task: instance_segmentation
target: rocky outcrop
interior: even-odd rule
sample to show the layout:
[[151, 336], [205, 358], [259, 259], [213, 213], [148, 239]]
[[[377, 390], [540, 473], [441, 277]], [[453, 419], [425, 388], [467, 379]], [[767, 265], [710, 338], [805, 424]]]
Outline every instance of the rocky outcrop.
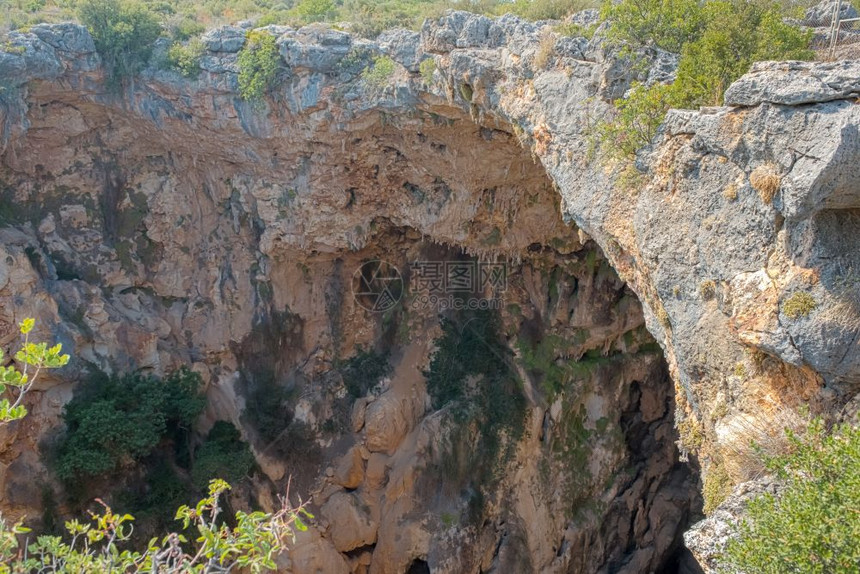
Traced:
[[769, 477], [739, 484], [721, 505], [717, 508], [705, 519], [696, 524], [684, 534], [685, 546], [689, 548], [696, 561], [705, 572], [717, 572], [720, 562], [721, 554], [725, 553], [726, 545], [735, 532], [738, 522], [743, 519], [745, 507], [752, 499], [764, 493], [777, 494], [779, 490], [778, 483]]
[[[297, 570], [400, 572], [429, 563], [435, 571], [650, 572], [672, 560], [681, 529], [693, 511], [689, 469], [676, 463], [671, 419], [702, 430], [701, 459], [729, 459], [746, 437], [732, 423], [752, 414], [766, 427], [802, 400], [823, 411], [834, 410], [856, 392], [859, 378], [857, 304], [858, 119], [854, 63], [760, 63], [727, 92], [726, 107], [671, 112], [655, 142], [636, 160], [641, 176], [633, 183], [589, 154], [590, 129], [634, 81], [666, 81], [674, 71], [671, 54], [644, 53], [652, 67], [633, 67], [596, 39], [557, 37], [542, 23], [450, 12], [419, 32], [387, 31], [375, 44], [317, 24], [298, 30], [277, 27], [282, 80], [263, 103], [245, 103], [237, 94], [237, 58], [245, 29], [229, 27], [207, 33], [199, 79], [150, 69], [119, 93], [107, 92], [91, 38], [76, 25], [34, 26], [29, 33], [12, 33], [0, 60], [0, 76], [10, 88], [0, 107], [3, 191], [0, 342], [7, 344], [20, 317], [36, 316], [44, 337], [62, 341], [77, 361], [33, 398], [33, 423], [21, 423], [4, 438], [4, 493], [16, 488], [15, 476], [45, 474], [33, 452], [54, 427], [73, 383], [90, 363], [104, 370], [148, 369], [158, 373], [188, 363], [208, 381], [208, 422], [221, 417], [242, 423], [242, 379], [262, 365], [277, 381], [303, 391], [292, 408], [294, 419], [311, 428], [331, 461], [331, 473], [306, 465], [307, 487], [321, 474], [315, 496], [325, 519], [297, 551]], [[596, 352], [615, 359], [546, 404], [538, 386], [529, 390], [529, 427], [480, 524], [460, 524], [462, 493], [440, 493], [444, 480], [427, 478], [447, 429], [431, 410], [421, 376], [437, 329], [436, 308], [397, 316], [394, 331], [349, 294], [354, 272], [365, 260], [384, 259], [405, 270], [415, 261], [463, 257], [508, 262], [516, 278], [503, 314], [512, 342], [526, 332], [557, 336], [572, 346], [551, 356], [558, 364]], [[338, 358], [403, 332], [411, 354], [386, 385], [344, 408], [343, 391], [328, 375]], [[261, 465], [273, 481], [283, 480], [290, 458], [259, 444]], [[383, 53], [397, 63], [385, 87], [369, 83], [361, 74]], [[641, 356], [643, 321], [662, 349], [675, 390], [669, 391], [659, 358]], [[589, 445], [573, 459], [534, 455], [552, 447], [552, 437], [567, 447]], [[5, 513], [39, 512], [36, 496], [10, 497]], [[786, 306], [800, 292], [813, 300], [798, 313]], [[595, 507], [574, 496], [557, 512], [553, 502], [571, 492], [585, 494]], [[321, 433], [324, 422], [344, 421], [337, 438]], [[555, 44], [548, 57], [535, 58], [546, 37]]]

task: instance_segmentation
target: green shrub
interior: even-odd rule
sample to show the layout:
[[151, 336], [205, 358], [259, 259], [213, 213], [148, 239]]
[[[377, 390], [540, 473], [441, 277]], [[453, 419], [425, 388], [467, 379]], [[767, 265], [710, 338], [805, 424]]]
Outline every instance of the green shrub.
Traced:
[[609, 36], [612, 41], [629, 43], [635, 46], [652, 45], [671, 52], [680, 52], [685, 44], [697, 39], [704, 25], [701, 4], [696, 0], [622, 0], [618, 2], [606, 0], [601, 9], [601, 19], [612, 21]]
[[186, 78], [192, 78], [197, 77], [200, 71], [200, 60], [205, 50], [203, 42], [199, 39], [195, 38], [190, 40], [185, 44], [177, 42], [170, 46], [167, 53], [167, 64], [169, 68], [178, 72]]
[[821, 573], [860, 573], [860, 451], [860, 428], [845, 425], [834, 428], [831, 433], [826, 433], [821, 420], [815, 420], [801, 436], [787, 433], [794, 449], [790, 454], [768, 460], [768, 467], [783, 483], [784, 487], [777, 495], [766, 493], [750, 502], [735, 537], [729, 540], [723, 560], [723, 569], [751, 574], [781, 574], [786, 572]]
[[678, 431], [680, 446], [687, 452], [696, 452], [703, 444], [705, 438], [703, 429], [701, 424], [693, 414], [686, 415], [676, 412], [676, 427]]
[[250, 385], [243, 415], [246, 419], [256, 430], [263, 443], [267, 445], [278, 438], [281, 434], [293, 421], [293, 410], [291, 403], [294, 396], [294, 390], [275, 380], [274, 375], [261, 373], [253, 379]]
[[200, 376], [183, 367], [163, 379], [137, 374], [119, 376], [98, 374], [92, 377], [67, 405], [63, 414], [68, 432], [59, 447], [56, 472], [64, 480], [83, 479], [112, 472], [122, 465], [136, 461], [153, 451], [160, 441], [167, 437], [178, 439], [189, 433], [193, 423], [205, 406], [205, 399], [199, 395]]
[[436, 347], [425, 375], [427, 379], [427, 388], [436, 409], [441, 408], [450, 402], [465, 398], [467, 394], [466, 380], [470, 377], [482, 376], [493, 380], [510, 374], [510, 351], [500, 339], [500, 328], [498, 316], [488, 312], [477, 312], [458, 320], [442, 318], [442, 336], [435, 341]]
[[245, 43], [238, 57], [239, 74], [238, 78], [240, 95], [245, 101], [261, 101], [269, 90], [274, 86], [280, 62], [280, 57], [274, 36], [263, 30], [255, 30], [248, 32]]
[[240, 433], [233, 424], [225, 421], [217, 421], [209, 433], [206, 440], [197, 451], [191, 474], [193, 483], [196, 488], [202, 491], [211, 480], [217, 478], [233, 483], [239, 482], [249, 474], [255, 465], [255, 460], [247, 443], [241, 440]]
[[385, 376], [389, 373], [391, 369], [387, 354], [378, 353], [372, 350], [365, 351], [358, 349], [357, 353], [343, 364], [339, 369], [341, 373], [346, 387], [351, 396], [358, 398], [363, 396]]
[[683, 45], [674, 91], [674, 97], [677, 105], [694, 108], [703, 105], [720, 105], [725, 91], [729, 85], [745, 73], [753, 62], [762, 60], [811, 59], [813, 54], [809, 47], [811, 32], [784, 23], [778, 5], [740, 0], [733, 2], [722, 0], [710, 0], [704, 4], [703, 14], [706, 24], [700, 36]]
[[616, 109], [612, 119], [598, 123], [595, 130], [596, 146], [602, 158], [612, 160], [632, 160], [640, 149], [651, 142], [673, 101], [673, 88], [659, 83], [649, 87], [635, 82], [626, 97], [616, 102]]
[[564, 347], [564, 341], [556, 335], [545, 335], [536, 345], [529, 345], [522, 341], [518, 345], [523, 365], [527, 371], [540, 380], [544, 393], [552, 400], [557, 394], [563, 390], [565, 383], [569, 380], [571, 373], [566, 363], [561, 364], [556, 360], [560, 349]]
[[306, 24], [314, 22], [330, 21], [336, 14], [336, 9], [332, 0], [300, 0], [295, 6], [292, 11], [293, 15], [297, 18], [300, 24]]
[[294, 540], [294, 530], [308, 530], [301, 517], [313, 518], [304, 505], [294, 508], [286, 497], [273, 513], [253, 512], [238, 512], [227, 520], [223, 520], [224, 502], [220, 497], [232, 487], [224, 481], [214, 480], [209, 484], [208, 495], [192, 507], [183, 504], [172, 514], [183, 525], [172, 532], [153, 537], [143, 552], [120, 548], [132, 538], [134, 516], [114, 513], [110, 507], [100, 500], [102, 508], [85, 521], [72, 520], [65, 523], [66, 536], [39, 536], [25, 547], [18, 548], [28, 531], [21, 523], [11, 524], [0, 516], [0, 561], [4, 572], [62, 572], [111, 573], [128, 572], [203, 573], [244, 571], [257, 573], [278, 570], [274, 559], [286, 550], [288, 540]]
[[170, 37], [177, 42], [184, 42], [189, 40], [202, 34], [206, 31], [206, 26], [196, 19], [187, 15], [182, 15], [168, 19], [166, 24], [166, 28]]
[[731, 478], [723, 466], [715, 463], [708, 470], [703, 483], [703, 511], [706, 515], [712, 512], [731, 494], [733, 486]]
[[162, 29], [158, 17], [144, 4], [135, 0], [81, 0], [77, 10], [82, 23], [88, 28], [107, 71], [109, 83], [116, 86], [126, 78], [135, 74], [145, 66], [151, 56], [155, 40], [161, 35]]
[[394, 74], [396, 67], [394, 60], [387, 56], [379, 56], [374, 59], [373, 64], [362, 72], [362, 77], [367, 84], [372, 88], [380, 90], [388, 86], [391, 76]]
[[658, 85], [647, 88], [635, 84], [626, 97], [616, 102], [618, 110], [616, 117], [597, 124], [597, 147], [604, 158], [632, 160], [639, 149], [650, 142], [669, 107], [695, 108], [704, 105], [720, 105], [727, 87], [746, 72], [752, 63], [759, 60], [812, 59], [813, 53], [809, 48], [811, 33], [784, 22], [780, 4], [748, 0], [710, 0], [700, 3], [695, 0], [623, 0], [617, 3], [607, 1], [602, 10], [602, 17], [611, 19], [610, 39], [636, 46], [652, 45], [681, 54], [676, 80], [670, 87]]

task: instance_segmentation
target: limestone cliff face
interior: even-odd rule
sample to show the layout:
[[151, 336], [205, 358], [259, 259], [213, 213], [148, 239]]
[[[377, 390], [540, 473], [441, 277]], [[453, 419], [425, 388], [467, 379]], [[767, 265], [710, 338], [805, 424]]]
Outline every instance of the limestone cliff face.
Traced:
[[[703, 435], [702, 460], [724, 459], [738, 450], [751, 417], [764, 428], [777, 428], [783, 412], [801, 400], [833, 412], [855, 391], [858, 377], [857, 209], [860, 201], [857, 64], [760, 64], [728, 91], [726, 107], [671, 113], [653, 147], [638, 158], [644, 176], [634, 188], [589, 156], [589, 129], [634, 80], [662, 81], [672, 73], [672, 56], [653, 52], [646, 72], [632, 72], [597, 40], [548, 37], [540, 24], [451, 13], [417, 33], [397, 29], [370, 43], [318, 25], [296, 30], [274, 27], [283, 63], [281, 82], [263, 103], [249, 104], [237, 96], [237, 55], [246, 31], [230, 27], [208, 33], [200, 78], [193, 80], [150, 69], [119, 93], [108, 93], [90, 35], [76, 25], [41, 25], [9, 39], [24, 49], [0, 54], [3, 186], [0, 240], [0, 344], [12, 343], [15, 321], [35, 315], [45, 337], [62, 341], [76, 362], [34, 394], [30, 420], [3, 430], [2, 481], [4, 514], [39, 514], [39, 480], [50, 482], [38, 455], [87, 363], [108, 371], [147, 369], [159, 373], [188, 363], [205, 378], [209, 403], [206, 420], [233, 419], [255, 440], [242, 415], [249, 373], [263, 361], [276, 379], [301, 391], [291, 408], [294, 418], [310, 427], [324, 454], [314, 464], [294, 461], [255, 441], [267, 480], [278, 486], [292, 472], [313, 495], [321, 518], [283, 565], [297, 572], [402, 572], [427, 566], [434, 572], [653, 572], [674, 558], [682, 529], [696, 510], [694, 478], [677, 460], [672, 420]], [[606, 359], [547, 401], [533, 373], [523, 372], [529, 404], [527, 429], [477, 521], [466, 521], [466, 499], [437, 473], [450, 428], [430, 406], [422, 376], [439, 326], [434, 308], [385, 317], [365, 311], [350, 294], [354, 271], [366, 260], [384, 259], [403, 269], [420, 260], [453, 260], [465, 256], [508, 263], [510, 282], [502, 314], [506, 332], [566, 341], [561, 356], [574, 360], [596, 351]], [[337, 360], [384, 339], [397, 350], [394, 372], [383, 384], [350, 405], [332, 369]], [[386, 87], [369, 83], [361, 74], [382, 53], [398, 64]], [[785, 302], [798, 291], [809, 292], [816, 306], [808, 316], [785, 314]], [[643, 324], [661, 346], [667, 364], [649, 350]], [[548, 60], [534, 64], [546, 37], [556, 42]]]

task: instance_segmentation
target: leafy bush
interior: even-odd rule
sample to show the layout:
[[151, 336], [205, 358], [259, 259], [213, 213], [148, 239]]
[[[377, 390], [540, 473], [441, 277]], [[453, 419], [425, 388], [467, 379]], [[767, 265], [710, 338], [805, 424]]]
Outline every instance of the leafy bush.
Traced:
[[135, 0], [81, 0], [77, 10], [81, 21], [91, 33], [97, 50], [103, 60], [109, 76], [109, 82], [115, 86], [128, 77], [132, 76], [143, 68], [150, 59], [155, 41], [162, 34], [162, 28], [158, 18], [146, 5]]
[[206, 440], [197, 451], [191, 474], [194, 487], [203, 490], [212, 479], [218, 478], [233, 483], [240, 481], [250, 473], [255, 464], [255, 459], [248, 446], [241, 438], [240, 433], [233, 424], [225, 421], [217, 421], [209, 433]]
[[336, 9], [332, 0], [300, 0], [291, 11], [301, 24], [306, 24], [314, 22], [330, 21], [336, 14]]
[[65, 541], [59, 536], [40, 536], [23, 551], [19, 546], [19, 536], [30, 531], [19, 524], [10, 525], [0, 516], [0, 560], [5, 572], [157, 572], [166, 574], [205, 573], [239, 571], [258, 572], [278, 569], [274, 559], [284, 551], [288, 540], [294, 540], [294, 530], [307, 530], [302, 517], [313, 518], [303, 504], [293, 508], [287, 495], [281, 499], [281, 506], [274, 513], [252, 512], [236, 512], [233, 528], [219, 518], [222, 511], [221, 498], [231, 486], [222, 480], [214, 480], [209, 485], [208, 496], [199, 501], [194, 508], [183, 505], [175, 512], [175, 518], [182, 522], [181, 534], [176, 532], [152, 539], [143, 552], [119, 549], [131, 537], [134, 516], [114, 513], [105, 503], [101, 513], [92, 514], [92, 523], [82, 523], [74, 519], [65, 524], [70, 541]]
[[431, 85], [437, 68], [437, 65], [434, 58], [430, 57], [430, 58], [423, 59], [419, 65], [419, 71], [423, 80], [427, 85]]
[[238, 78], [240, 95], [244, 100], [253, 101], [260, 101], [273, 86], [276, 80], [280, 59], [275, 37], [271, 34], [263, 30], [248, 31], [246, 41], [238, 57], [239, 74]]
[[769, 59], [812, 59], [813, 53], [809, 48], [811, 33], [783, 21], [783, 13], [780, 4], [753, 0], [710, 0], [700, 3], [695, 0], [622, 0], [618, 2], [606, 2], [602, 10], [603, 17], [611, 19], [610, 39], [637, 47], [651, 45], [681, 54], [676, 79], [671, 87], [656, 85], [649, 87], [634, 85], [626, 97], [616, 102], [619, 113], [614, 117], [597, 125], [599, 147], [604, 158], [629, 160], [653, 138], [669, 107], [693, 108], [704, 105], [719, 105], [728, 86], [746, 72], [754, 61]]
[[611, 120], [600, 122], [596, 127], [596, 145], [602, 157], [606, 159], [623, 160], [632, 160], [640, 149], [651, 142], [673, 101], [673, 87], [657, 83], [649, 88], [639, 83], [634, 83], [626, 97], [616, 102], [616, 110]]
[[165, 26], [170, 37], [174, 40], [180, 42], [184, 42], [202, 34], [206, 31], [206, 26], [195, 18], [189, 15], [178, 15], [168, 19]]
[[137, 374], [118, 376], [96, 375], [77, 393], [65, 408], [64, 418], [68, 431], [58, 450], [57, 473], [64, 480], [82, 479], [112, 472], [123, 464], [135, 461], [150, 453], [164, 437], [179, 438], [180, 434], [189, 432], [193, 423], [205, 406], [205, 399], [198, 394], [200, 376], [183, 367], [163, 379]]
[[609, 35], [610, 39], [638, 46], [652, 45], [671, 52], [680, 52], [685, 44], [698, 38], [704, 24], [700, 3], [696, 0], [623, 0], [618, 3], [606, 0], [601, 8], [601, 18], [612, 21]]
[[276, 440], [281, 434], [293, 421], [293, 410], [291, 404], [294, 390], [278, 383], [272, 374], [268, 373], [264, 374], [260, 373], [250, 386], [245, 408], [243, 415], [246, 419], [256, 430], [261, 440], [266, 445]]
[[0, 399], [0, 425], [20, 419], [27, 415], [27, 408], [22, 404], [25, 395], [32, 387], [43, 369], [52, 369], [59, 368], [67, 364], [70, 356], [62, 354], [62, 347], [60, 343], [49, 348], [46, 343], [30, 343], [30, 335], [35, 325], [34, 319], [26, 318], [19, 324], [19, 331], [24, 339], [22, 347], [14, 356], [15, 360], [23, 367], [19, 370], [14, 365], [2, 366], [4, 354], [0, 348], [0, 395], [4, 394], [8, 388], [15, 390], [14, 401], [7, 398]]
[[745, 73], [754, 61], [791, 59], [800, 60], [811, 59], [814, 54], [809, 48], [811, 33], [785, 23], [779, 5], [742, 0], [732, 2], [725, 0], [710, 0], [703, 5], [702, 13], [705, 25], [700, 36], [686, 43], [682, 48], [674, 94], [677, 104], [684, 107], [697, 107], [703, 105], [720, 105], [725, 91], [729, 85]]
[[186, 43], [176, 42], [169, 47], [167, 54], [167, 64], [169, 68], [175, 70], [185, 77], [190, 78], [196, 77], [200, 71], [200, 61], [205, 49], [203, 42], [199, 39], [195, 38], [190, 40]]
[[828, 435], [821, 420], [815, 420], [804, 434], [798, 435], [788, 433], [794, 449], [790, 454], [768, 460], [768, 467], [783, 482], [784, 488], [776, 495], [767, 493], [750, 502], [735, 537], [728, 542], [723, 565], [733, 571], [741, 571], [750, 574], [779, 574], [787, 572], [831, 573], [860, 573], [860, 459], [860, 428], [845, 425], [837, 427]]
[[387, 354], [378, 353], [372, 350], [364, 351], [359, 349], [355, 355], [346, 361], [340, 369], [345, 385], [350, 395], [357, 398], [365, 395], [383, 377], [389, 373], [391, 369]]
[[380, 90], [386, 87], [395, 71], [396, 67], [394, 60], [387, 56], [379, 56], [374, 59], [373, 64], [362, 72], [362, 77], [369, 86], [375, 89]]

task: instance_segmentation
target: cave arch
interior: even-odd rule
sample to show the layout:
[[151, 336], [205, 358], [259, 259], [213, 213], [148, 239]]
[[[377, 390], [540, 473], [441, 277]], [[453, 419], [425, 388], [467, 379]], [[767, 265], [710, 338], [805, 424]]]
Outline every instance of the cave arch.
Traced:
[[[476, 81], [446, 97], [411, 84], [406, 94], [359, 94], [356, 104], [334, 90], [341, 77], [299, 70], [260, 108], [239, 101], [213, 71], [189, 94], [153, 76], [125, 94], [110, 96], [88, 83], [33, 82], [26, 91], [27, 120], [7, 143], [2, 157], [7, 199], [33, 208], [13, 223], [23, 230], [6, 247], [34, 278], [32, 289], [48, 302], [42, 312], [56, 322], [78, 356], [107, 369], [144, 368], [161, 371], [190, 362], [209, 382], [210, 418], [242, 420], [251, 439], [262, 434], [242, 417], [241, 370], [274, 356], [275, 383], [298, 391], [284, 418], [301, 421], [315, 436], [282, 435], [327, 444], [303, 478], [335, 485], [317, 502], [331, 527], [315, 540], [331, 559], [376, 564], [379, 571], [402, 571], [417, 563], [401, 545], [404, 538], [420, 546], [430, 570], [477, 571], [487, 562], [495, 571], [592, 571], [604, 566], [650, 572], [671, 561], [696, 503], [696, 479], [677, 459], [672, 428], [673, 388], [656, 344], [646, 332], [641, 305], [592, 239], [565, 220], [547, 156], [552, 136], [547, 126], [535, 125], [527, 137], [521, 124], [487, 105], [486, 86]], [[530, 426], [497, 492], [482, 493], [472, 485], [451, 486], [430, 471], [445, 458], [445, 445], [432, 442], [434, 415], [419, 387], [407, 400], [383, 387], [360, 407], [340, 403], [335, 365], [361, 347], [395, 347], [392, 382], [402, 381], [401, 369], [415, 371], [429, 359], [438, 309], [423, 309], [403, 344], [382, 317], [357, 306], [347, 289], [357, 267], [371, 259], [388, 259], [406, 272], [416, 260], [502, 262], [510, 267], [511, 291], [503, 309], [511, 351], [532, 354], [520, 373], [529, 390]], [[296, 460], [263, 446], [257, 456], [269, 480], [280, 483]], [[411, 476], [397, 458], [408, 458], [410, 441], [424, 445], [421, 476]], [[38, 251], [44, 264], [27, 267], [26, 249]], [[542, 388], [550, 372], [559, 369], [559, 388]], [[481, 500], [478, 523], [467, 523], [473, 500]], [[401, 498], [386, 494], [404, 483], [414, 488]], [[549, 478], [545, 480], [538, 459], [545, 461]], [[329, 420], [346, 428], [323, 428]]]

